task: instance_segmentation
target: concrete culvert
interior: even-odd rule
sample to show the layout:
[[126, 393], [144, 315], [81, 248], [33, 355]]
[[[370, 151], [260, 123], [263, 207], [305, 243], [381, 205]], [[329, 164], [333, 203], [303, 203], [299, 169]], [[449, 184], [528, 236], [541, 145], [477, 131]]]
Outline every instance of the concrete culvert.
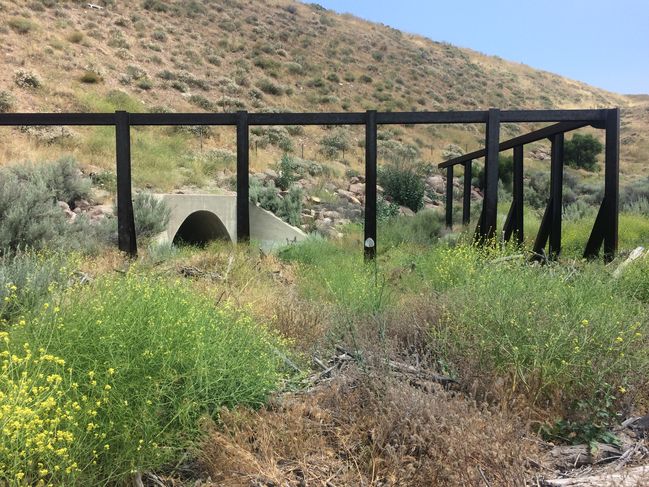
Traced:
[[201, 210], [193, 213], [188, 216], [181, 225], [173, 239], [174, 245], [185, 244], [203, 246], [212, 241], [217, 240], [221, 240], [232, 241], [226, 228], [220, 219], [212, 212]]

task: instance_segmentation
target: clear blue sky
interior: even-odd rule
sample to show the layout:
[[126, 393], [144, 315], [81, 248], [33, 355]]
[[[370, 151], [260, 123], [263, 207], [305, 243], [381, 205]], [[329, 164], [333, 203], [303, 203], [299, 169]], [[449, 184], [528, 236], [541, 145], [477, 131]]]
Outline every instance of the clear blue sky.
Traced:
[[339, 12], [350, 13], [365, 19], [385, 24], [404, 31], [423, 35], [437, 41], [443, 41], [532, 66], [613, 91], [626, 94], [649, 93], [649, 0], [373, 0], [315, 0], [322, 6]]

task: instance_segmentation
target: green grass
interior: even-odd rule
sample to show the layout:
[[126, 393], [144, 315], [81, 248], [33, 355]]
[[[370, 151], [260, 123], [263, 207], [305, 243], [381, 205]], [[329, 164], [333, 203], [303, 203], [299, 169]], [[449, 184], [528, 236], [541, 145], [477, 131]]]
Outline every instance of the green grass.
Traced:
[[301, 263], [299, 285], [306, 299], [324, 300], [339, 307], [343, 314], [380, 313], [388, 305], [409, 296], [427, 295], [439, 309], [440, 319], [431, 325], [431, 346], [448, 371], [467, 384], [475, 380], [485, 385], [500, 380], [514, 393], [524, 395], [531, 405], [549, 405], [569, 417], [585, 407], [576, 405], [579, 398], [588, 398], [591, 411], [604, 407], [613, 395], [622, 400], [623, 392], [642, 393], [649, 362], [646, 351], [649, 322], [645, 301], [649, 291], [638, 270], [620, 282], [613, 280], [607, 267], [600, 263], [560, 264], [542, 266], [530, 264], [525, 258], [498, 259], [519, 254], [518, 248], [480, 249], [466, 245], [451, 246], [445, 245], [428, 246], [405, 244], [387, 248], [379, 246], [378, 268], [362, 263], [361, 246], [337, 245], [317, 240], [309, 240], [283, 253], [285, 259]]
[[[43, 432], [37, 424], [30, 428], [17, 426], [20, 435], [2, 440], [9, 450], [0, 450], [0, 478], [13, 478], [16, 472], [25, 472], [30, 481], [38, 478], [36, 463], [40, 462], [52, 473], [56, 466], [47, 461], [65, 461], [53, 479], [56, 484], [102, 485], [108, 482], [123, 482], [137, 471], [159, 468], [186, 451], [198, 436], [201, 416], [217, 417], [220, 408], [244, 404], [255, 407], [263, 404], [269, 393], [279, 386], [283, 376], [278, 350], [283, 348], [282, 342], [244, 312], [236, 310], [227, 304], [214, 308], [211, 299], [195, 293], [184, 283], [141, 275], [133, 271], [124, 276], [104, 278], [85, 288], [77, 288], [66, 294], [60, 303], [48, 302], [25, 323], [13, 325], [8, 351], [17, 355], [25, 342], [34, 351], [41, 349], [65, 361], [65, 369], [56, 373], [61, 377], [52, 380], [61, 385], [64, 395], [52, 397], [52, 408], [60, 407], [62, 412], [81, 416], [81, 422], [64, 422], [73, 439], [61, 443], [70, 453], [65, 459], [34, 456], [29, 446]], [[7, 388], [0, 395], [0, 403], [18, 404], [36, 411], [41, 405], [39, 398], [31, 405]], [[38, 368], [30, 366], [27, 377], [37, 381]], [[22, 365], [13, 363], [18, 377]], [[53, 428], [51, 422], [45, 421], [42, 428]], [[6, 455], [10, 449], [14, 459]], [[75, 411], [75, 401], [80, 409]]]

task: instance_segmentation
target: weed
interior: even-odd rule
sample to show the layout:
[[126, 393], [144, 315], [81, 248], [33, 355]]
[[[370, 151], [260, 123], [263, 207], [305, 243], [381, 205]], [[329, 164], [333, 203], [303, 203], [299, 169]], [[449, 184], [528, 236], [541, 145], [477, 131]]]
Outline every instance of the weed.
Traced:
[[[12, 330], [12, 343], [29, 343], [34, 350], [40, 349], [65, 361], [66, 379], [61, 379], [64, 393], [55, 400], [53, 407], [77, 400], [81, 409], [92, 417], [77, 421], [81, 430], [76, 430], [67, 446], [70, 456], [63, 468], [76, 464], [68, 473], [85, 485], [125, 481], [136, 471], [158, 468], [190, 446], [197, 436], [199, 418], [204, 415], [216, 418], [221, 407], [242, 404], [260, 406], [271, 391], [277, 387], [282, 376], [281, 360], [275, 350], [283, 348], [282, 342], [253, 321], [251, 317], [227, 305], [214, 309], [211, 299], [198, 296], [182, 283], [144, 277], [131, 272], [125, 277], [103, 279], [73, 293], [59, 306], [52, 306]], [[27, 437], [33, 441], [48, 430], [48, 422], [37, 424]], [[39, 461], [52, 472], [58, 461], [44, 457]], [[13, 477], [22, 465], [18, 464], [7, 472]]]
[[29, 19], [23, 18], [16, 18], [18, 17], [9, 19], [8, 24], [11, 29], [20, 34], [26, 34], [36, 29], [37, 25]]

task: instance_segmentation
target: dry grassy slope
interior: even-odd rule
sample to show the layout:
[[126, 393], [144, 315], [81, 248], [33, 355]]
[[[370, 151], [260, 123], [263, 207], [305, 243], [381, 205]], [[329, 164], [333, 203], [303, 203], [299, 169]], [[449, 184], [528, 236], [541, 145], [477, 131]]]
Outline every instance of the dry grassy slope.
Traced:
[[[116, 108], [104, 99], [109, 90], [120, 90], [131, 96], [123, 102], [130, 110], [164, 107], [179, 111], [197, 111], [197, 95], [205, 98], [213, 110], [230, 111], [243, 107], [252, 110], [336, 111], [375, 108], [381, 110], [427, 110], [505, 108], [623, 107], [623, 171], [639, 175], [647, 166], [646, 152], [649, 148], [649, 102], [643, 97], [626, 97], [522, 65], [401, 32], [388, 27], [287, 0], [254, 1], [230, 0], [154, 0], [130, 2], [108, 2], [103, 10], [88, 9], [85, 2], [0, 0], [0, 40], [2, 47], [0, 90], [10, 91], [16, 99], [14, 111], [98, 111]], [[399, 138], [418, 143], [428, 158], [439, 159], [442, 147], [451, 141], [469, 149], [480, 146], [480, 128], [420, 127], [400, 132]], [[22, 159], [26, 153], [38, 159], [57, 151], [72, 151], [93, 165], [110, 167], [110, 149], [97, 147], [94, 152], [77, 144], [73, 147], [38, 147], [23, 135], [3, 131], [1, 160]], [[20, 68], [40, 75], [44, 85], [37, 89], [19, 88], [15, 82], [15, 73]], [[315, 150], [322, 131], [311, 129], [300, 140]], [[80, 81], [86, 71], [96, 72], [100, 78], [95, 84]], [[252, 163], [262, 167], [277, 156], [272, 151]], [[101, 146], [96, 133], [81, 130], [81, 135]], [[504, 127], [504, 137], [517, 134], [518, 127]], [[219, 139], [219, 144], [230, 144], [230, 136]]]

